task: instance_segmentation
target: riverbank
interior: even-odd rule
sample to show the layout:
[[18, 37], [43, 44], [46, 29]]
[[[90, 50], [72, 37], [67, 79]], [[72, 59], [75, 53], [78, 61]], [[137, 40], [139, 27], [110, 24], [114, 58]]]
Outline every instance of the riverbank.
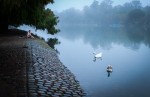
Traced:
[[41, 40], [37, 39], [28, 39], [21, 37], [25, 35], [24, 32], [22, 34], [2, 35], [0, 38], [0, 90], [0, 97], [81, 97], [85, 96], [85, 94], [81, 87], [79, 83], [69, 69], [63, 65], [55, 51], [52, 49], [45, 43]]

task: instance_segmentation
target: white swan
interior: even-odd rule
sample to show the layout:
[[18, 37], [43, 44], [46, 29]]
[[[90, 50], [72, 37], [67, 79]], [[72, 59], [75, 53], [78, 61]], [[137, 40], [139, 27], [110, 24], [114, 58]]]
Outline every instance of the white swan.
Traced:
[[96, 61], [97, 58], [100, 58], [102, 61], [102, 52], [95, 54], [97, 53], [93, 52], [94, 56], [94, 60], [92, 61]]
[[95, 58], [102, 58], [102, 52], [95, 54], [97, 53], [93, 52]]

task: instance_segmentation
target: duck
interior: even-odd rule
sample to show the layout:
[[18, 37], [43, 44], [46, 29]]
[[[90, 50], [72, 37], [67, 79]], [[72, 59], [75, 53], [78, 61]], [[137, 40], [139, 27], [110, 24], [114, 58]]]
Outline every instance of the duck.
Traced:
[[112, 72], [113, 70], [112, 66], [110, 65], [108, 65], [106, 71], [108, 72]]

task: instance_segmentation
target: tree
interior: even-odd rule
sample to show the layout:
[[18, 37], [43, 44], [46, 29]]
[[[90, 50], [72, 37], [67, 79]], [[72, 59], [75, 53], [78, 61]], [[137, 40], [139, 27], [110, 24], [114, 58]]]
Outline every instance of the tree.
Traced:
[[144, 9], [145, 13], [146, 13], [145, 20], [145, 26], [149, 27], [150, 29], [150, 6], [146, 6]]
[[55, 45], [60, 44], [59, 40], [56, 38], [49, 38], [47, 42], [47, 43], [51, 48], [55, 49]]
[[128, 24], [135, 25], [140, 25], [140, 26], [145, 23], [144, 22], [145, 12], [143, 10], [139, 9], [135, 9], [133, 10], [130, 12], [129, 12], [127, 20]]
[[101, 13], [100, 20], [101, 25], [105, 26], [106, 27], [110, 25], [112, 21], [113, 9], [112, 5], [113, 1], [111, 0], [103, 0], [100, 4], [99, 8]]
[[141, 2], [138, 0], [133, 0], [131, 3], [134, 8], [138, 8], [137, 9], [142, 7]]
[[54, 34], [58, 32], [58, 31], [55, 27], [56, 24], [57, 26], [58, 19], [50, 9], [45, 9], [45, 5], [47, 5], [49, 3], [54, 3], [54, 1], [52, 0], [14, 0], [16, 1], [10, 0], [0, 0], [0, 14], [1, 18], [0, 23], [0, 28], [4, 30], [7, 30], [9, 25], [18, 26], [24, 24], [32, 26], [36, 28], [37, 29], [47, 30], [49, 32], [47, 33]]

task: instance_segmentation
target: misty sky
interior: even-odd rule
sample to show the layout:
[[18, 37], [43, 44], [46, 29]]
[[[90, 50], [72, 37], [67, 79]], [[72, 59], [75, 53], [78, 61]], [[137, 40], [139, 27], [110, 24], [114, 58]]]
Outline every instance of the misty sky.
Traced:
[[[82, 10], [84, 6], [88, 6], [91, 5], [94, 0], [54, 0], [55, 2], [52, 6], [52, 4], [47, 5], [49, 6], [46, 6], [54, 11], [60, 12], [67, 9], [74, 7], [74, 8]], [[130, 2], [133, 0], [113, 0], [113, 5], [120, 5], [125, 3], [126, 2]], [[148, 0], [140, 0], [143, 6], [144, 5], [145, 6], [146, 5], [150, 5], [150, 1]], [[96, 0], [100, 2], [103, 0]]]

